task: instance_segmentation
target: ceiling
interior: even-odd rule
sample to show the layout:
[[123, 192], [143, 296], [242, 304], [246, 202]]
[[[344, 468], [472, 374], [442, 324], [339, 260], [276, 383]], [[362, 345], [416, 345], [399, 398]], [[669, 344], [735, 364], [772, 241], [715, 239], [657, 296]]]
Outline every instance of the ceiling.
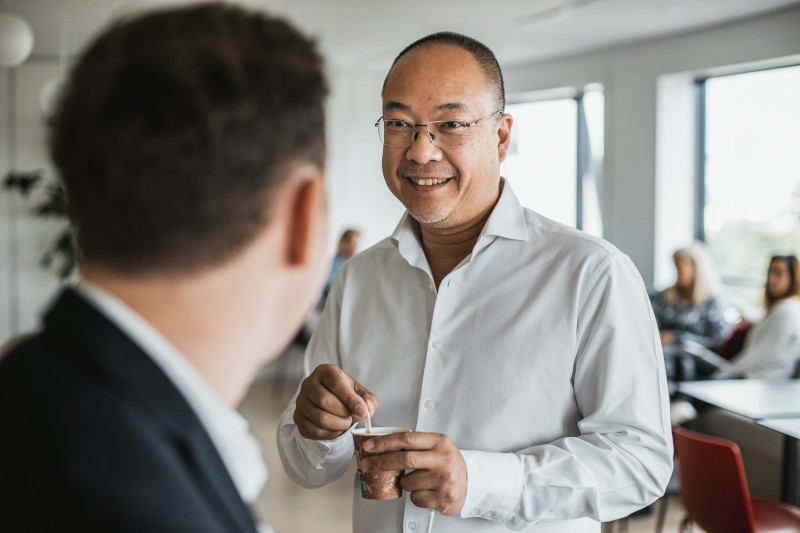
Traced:
[[[236, 0], [242, 3], [286, 16], [307, 33], [317, 37], [330, 63], [339, 70], [385, 70], [396, 54], [406, 45], [418, 38], [434, 31], [451, 30], [467, 34], [481, 40], [493, 49], [504, 66], [565, 56], [626, 43], [651, 39], [725, 23], [800, 4], [800, 0], [408, 0], [401, 2], [390, 2], [378, 0]], [[7, 10], [22, 16], [31, 24], [35, 35], [34, 57], [66, 57], [80, 51], [92, 35], [109, 21], [122, 14], [163, 5], [189, 3], [197, 0], [0, 0], [0, 11]]]

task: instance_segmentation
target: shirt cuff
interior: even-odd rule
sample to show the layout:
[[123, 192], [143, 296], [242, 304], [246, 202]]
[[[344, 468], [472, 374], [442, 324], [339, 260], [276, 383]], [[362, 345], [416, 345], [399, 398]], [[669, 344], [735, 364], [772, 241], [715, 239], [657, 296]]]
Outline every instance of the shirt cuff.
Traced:
[[468, 486], [464, 505], [460, 514], [461, 518], [470, 518], [477, 517], [500, 522], [505, 522], [513, 518], [518, 513], [519, 503], [522, 496], [523, 478], [520, 460], [514, 453], [500, 453], [466, 450], [461, 452], [467, 466]]
[[313, 482], [324, 482], [325, 474], [324, 463], [336, 462], [342, 458], [352, 456], [354, 452], [354, 448], [351, 433], [352, 429], [352, 428], [333, 440], [319, 440], [307, 439], [301, 436], [296, 427], [298, 446], [308, 460], [310, 469], [308, 473], [309, 480]]

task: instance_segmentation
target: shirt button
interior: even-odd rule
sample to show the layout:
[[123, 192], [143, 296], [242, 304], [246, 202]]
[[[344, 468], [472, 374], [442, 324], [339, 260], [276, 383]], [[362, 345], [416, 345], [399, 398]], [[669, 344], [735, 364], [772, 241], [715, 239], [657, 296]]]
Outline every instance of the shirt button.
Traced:
[[409, 521], [407, 525], [408, 530], [409, 530], [413, 531], [417, 529], [417, 523], [413, 521]]
[[442, 344], [441, 341], [437, 340], [436, 340], [432, 342], [432, 346], [435, 350], [439, 350], [440, 349]]
[[494, 512], [492, 511], [486, 511], [482, 516], [487, 519], [490, 519], [494, 517]]
[[424, 402], [424, 407], [429, 410], [434, 408], [433, 407], [435, 406], [435, 402], [434, 401], [429, 399]]

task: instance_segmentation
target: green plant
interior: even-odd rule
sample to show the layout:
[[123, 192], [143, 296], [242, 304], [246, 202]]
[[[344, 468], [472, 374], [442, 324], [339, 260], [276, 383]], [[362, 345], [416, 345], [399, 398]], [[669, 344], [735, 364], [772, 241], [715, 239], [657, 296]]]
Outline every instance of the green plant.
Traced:
[[8, 173], [4, 181], [3, 185], [6, 190], [15, 191], [26, 199], [30, 196], [31, 192], [39, 187], [45, 187], [45, 199], [33, 206], [33, 212], [37, 217], [63, 219], [67, 222], [40, 259], [40, 265], [46, 269], [55, 268], [61, 280], [69, 278], [76, 269], [78, 261], [78, 252], [75, 237], [75, 228], [69, 213], [65, 192], [60, 183], [45, 184], [42, 170], [34, 171], [12, 171]]

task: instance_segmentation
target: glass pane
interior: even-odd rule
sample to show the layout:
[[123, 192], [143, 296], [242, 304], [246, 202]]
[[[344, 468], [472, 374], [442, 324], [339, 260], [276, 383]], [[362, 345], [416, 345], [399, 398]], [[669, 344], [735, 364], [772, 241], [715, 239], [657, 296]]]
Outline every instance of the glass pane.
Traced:
[[725, 294], [731, 302], [747, 312], [760, 305], [769, 257], [774, 254], [798, 253], [800, 249], [800, 173], [798, 169], [800, 132], [800, 66], [709, 79], [706, 83], [706, 144], [705, 179], [706, 203], [704, 213], [705, 233], [723, 280]]
[[565, 224], [576, 226], [576, 212], [577, 102], [571, 98], [509, 105], [506, 111], [514, 117], [510, 149], [506, 158], [504, 174], [523, 205], [545, 216]]

